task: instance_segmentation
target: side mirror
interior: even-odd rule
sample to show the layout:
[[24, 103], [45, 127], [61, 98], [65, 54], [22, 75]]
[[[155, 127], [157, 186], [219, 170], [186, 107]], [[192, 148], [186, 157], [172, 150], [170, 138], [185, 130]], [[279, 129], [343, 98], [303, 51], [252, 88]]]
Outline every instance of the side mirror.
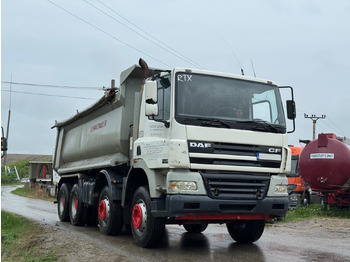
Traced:
[[148, 116], [157, 116], [158, 114], [158, 105], [156, 104], [147, 104], [146, 102], [145, 109], [145, 115]]
[[146, 81], [145, 85], [144, 86], [145, 96], [145, 100], [146, 104], [153, 104], [157, 103], [157, 82], [155, 81]]
[[157, 82], [155, 81], [146, 81], [144, 86], [145, 98], [145, 115], [148, 116], [154, 116], [158, 115], [157, 94], [158, 96], [157, 87]]
[[287, 118], [291, 120], [295, 119], [296, 117], [296, 110], [295, 101], [293, 100], [288, 100], [286, 101], [287, 113]]

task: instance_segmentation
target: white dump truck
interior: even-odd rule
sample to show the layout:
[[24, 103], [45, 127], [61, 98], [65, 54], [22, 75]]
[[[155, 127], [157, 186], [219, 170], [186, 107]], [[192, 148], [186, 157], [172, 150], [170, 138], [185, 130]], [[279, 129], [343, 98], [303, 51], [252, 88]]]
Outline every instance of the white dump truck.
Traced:
[[229, 234], [237, 242], [253, 242], [259, 239], [263, 232], [266, 220], [285, 216], [288, 208], [288, 182], [285, 174], [291, 170], [291, 152], [288, 147], [286, 120], [279, 88], [291, 89], [291, 98], [286, 104], [288, 119], [292, 119], [294, 132], [295, 107], [292, 87], [280, 87], [271, 81], [231, 74], [185, 68], [175, 68], [171, 70], [150, 69], [141, 58], [138, 66], [134, 65], [121, 73], [119, 88], [112, 86], [97, 103], [62, 122], [56, 122], [54, 126], [58, 130], [53, 165], [60, 177], [58, 188], [58, 215], [61, 221], [70, 221], [74, 225], [98, 224], [101, 232], [108, 235], [119, 234], [124, 226], [131, 231], [137, 245], [144, 247], [155, 247], [163, 235], [166, 224], [181, 224], [189, 232], [203, 232], [210, 223], [226, 223]]

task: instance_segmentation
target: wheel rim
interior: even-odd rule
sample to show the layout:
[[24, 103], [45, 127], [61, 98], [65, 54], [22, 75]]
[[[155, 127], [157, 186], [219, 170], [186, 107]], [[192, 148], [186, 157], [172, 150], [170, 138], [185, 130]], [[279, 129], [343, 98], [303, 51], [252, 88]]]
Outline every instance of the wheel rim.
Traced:
[[66, 200], [64, 196], [62, 195], [61, 195], [59, 203], [60, 203], [59, 210], [60, 215], [62, 215], [64, 211], [65, 203]]
[[78, 198], [77, 194], [73, 194], [72, 196], [71, 203], [72, 201], [71, 210], [72, 217], [75, 217], [77, 212], [78, 204]]
[[132, 222], [134, 227], [138, 232], [142, 232], [146, 229], [147, 217], [147, 211], [145, 203], [142, 201], [139, 203], [134, 205], [132, 213]]
[[108, 199], [104, 199], [99, 202], [98, 213], [99, 219], [102, 221], [104, 221], [108, 219], [110, 210], [110, 205]]

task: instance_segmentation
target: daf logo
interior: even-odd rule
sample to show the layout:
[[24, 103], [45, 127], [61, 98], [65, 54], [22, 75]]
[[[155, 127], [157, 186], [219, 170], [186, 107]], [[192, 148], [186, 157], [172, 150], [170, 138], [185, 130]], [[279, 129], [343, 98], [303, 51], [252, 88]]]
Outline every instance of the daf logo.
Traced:
[[281, 153], [281, 149], [279, 148], [269, 148], [268, 151], [270, 153]]
[[209, 148], [211, 147], [211, 143], [194, 142], [193, 142], [188, 143], [190, 144], [190, 147], [201, 148]]

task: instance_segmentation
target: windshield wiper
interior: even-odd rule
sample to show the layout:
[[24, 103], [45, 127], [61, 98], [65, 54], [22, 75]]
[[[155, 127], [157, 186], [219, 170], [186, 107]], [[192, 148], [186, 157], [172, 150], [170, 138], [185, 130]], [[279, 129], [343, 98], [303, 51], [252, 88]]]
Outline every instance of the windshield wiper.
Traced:
[[189, 124], [199, 124], [202, 126], [221, 127], [231, 128], [231, 126], [228, 122], [213, 118], [207, 117], [209, 118], [203, 117], [195, 117], [197, 116], [190, 117], [186, 116], [184, 117], [179, 117], [184, 123]]
[[201, 120], [201, 125], [204, 126], [220, 127], [225, 126], [223, 127], [231, 128], [231, 125], [228, 123], [218, 119], [199, 119], [197, 120]]
[[278, 129], [274, 126], [266, 121], [262, 120], [258, 120], [256, 121], [252, 121], [254, 122], [258, 124], [258, 125], [253, 126], [253, 127], [255, 130], [259, 130], [263, 129], [263, 131], [274, 131], [276, 133], [280, 132], [279, 129]]
[[267, 121], [258, 119], [259, 120], [246, 120], [236, 121], [239, 123], [249, 123], [253, 124], [252, 128], [254, 129], [252, 130], [270, 131], [272, 131], [278, 133], [281, 131], [273, 125], [268, 122]]

